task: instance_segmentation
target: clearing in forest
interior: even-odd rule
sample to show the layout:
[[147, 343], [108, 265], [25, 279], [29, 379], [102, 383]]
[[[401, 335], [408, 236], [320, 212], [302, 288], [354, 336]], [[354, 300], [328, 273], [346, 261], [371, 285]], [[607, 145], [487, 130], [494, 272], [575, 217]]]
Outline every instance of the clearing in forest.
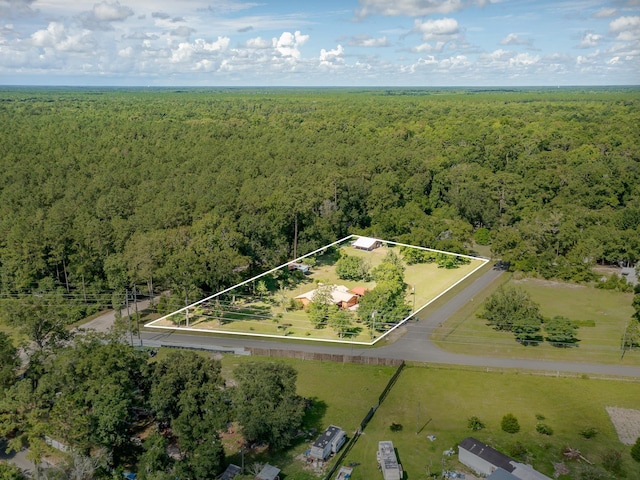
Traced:
[[402, 244], [373, 238], [352, 235], [347, 237], [162, 317], [144, 326], [153, 328], [224, 334], [256, 336], [372, 345], [390, 333], [432, 302], [471, 275], [488, 262], [486, 259]]

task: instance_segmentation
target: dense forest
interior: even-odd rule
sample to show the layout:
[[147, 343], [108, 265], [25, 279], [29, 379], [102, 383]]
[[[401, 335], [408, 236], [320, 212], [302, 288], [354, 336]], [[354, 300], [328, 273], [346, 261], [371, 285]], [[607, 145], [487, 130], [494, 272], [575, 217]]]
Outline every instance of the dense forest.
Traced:
[[195, 299], [353, 233], [462, 253], [471, 252], [476, 244], [490, 245], [494, 255], [510, 263], [510, 268], [547, 278], [581, 281], [594, 280], [591, 267], [596, 264], [634, 264], [640, 257], [640, 93], [638, 89], [480, 91], [443, 90], [131, 89], [4, 89], [0, 95], [0, 291], [5, 298], [55, 290], [83, 305], [115, 302], [134, 284], [145, 291], [172, 290]]

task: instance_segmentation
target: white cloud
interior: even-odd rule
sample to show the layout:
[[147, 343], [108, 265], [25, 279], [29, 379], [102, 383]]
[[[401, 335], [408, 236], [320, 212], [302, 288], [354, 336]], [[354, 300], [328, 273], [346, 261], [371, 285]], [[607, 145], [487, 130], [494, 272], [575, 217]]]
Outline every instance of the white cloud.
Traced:
[[622, 16], [609, 23], [609, 31], [615, 35], [617, 35], [616, 39], [623, 41], [632, 41], [640, 39], [640, 16]]
[[418, 46], [412, 48], [411, 51], [415, 53], [422, 53], [441, 52], [445, 44], [444, 42], [440, 41], [433, 45], [429, 43], [424, 43]]
[[368, 35], [362, 35], [360, 36], [355, 36], [350, 39], [348, 44], [351, 46], [355, 46], [372, 48], [379, 47], [385, 47], [389, 45], [388, 41], [386, 36], [378, 38], [374, 38]]
[[428, 41], [434, 39], [451, 39], [456, 37], [459, 31], [459, 28], [457, 20], [450, 18], [441, 18], [443, 19], [422, 21], [418, 19], [414, 21], [414, 25], [413, 30], [420, 33], [422, 36], [423, 40]]
[[515, 33], [510, 33], [498, 43], [501, 45], [531, 45], [531, 41], [526, 39], [521, 38]]
[[614, 8], [606, 8], [606, 7], [601, 9], [594, 13], [593, 17], [596, 18], [609, 18], [614, 16], [617, 14], [617, 10]]
[[260, 37], [255, 37], [257, 38], [252, 38], [248, 40], [247, 39], [246, 46], [247, 48], [252, 49], [266, 49], [270, 47], [271, 47], [272, 43], [271, 41], [264, 39]]
[[92, 10], [93, 16], [97, 21], [111, 22], [116, 21], [122, 21], [133, 15], [133, 11], [129, 7], [123, 6], [118, 2], [110, 3], [104, 1], [95, 5]]
[[230, 40], [228, 37], [220, 37], [214, 42], [208, 42], [203, 39], [196, 39], [193, 43], [183, 42], [178, 45], [177, 49], [173, 50], [171, 57], [170, 62], [175, 63], [183, 63], [191, 60], [193, 56], [197, 55], [199, 56], [215, 54], [227, 50]]
[[342, 57], [344, 50], [342, 46], [338, 44], [337, 48], [330, 50], [321, 49], [320, 55], [319, 57], [320, 65], [327, 66], [333, 66], [337, 64], [341, 63], [345, 60]]
[[411, 17], [426, 16], [436, 14], [449, 14], [461, 10], [464, 6], [463, 0], [397, 0], [393, 1], [385, 0], [360, 0], [361, 9], [356, 12], [359, 17], [364, 17], [376, 14], [387, 16], [407, 16]]
[[62, 23], [56, 22], [50, 22], [47, 29], [34, 32], [31, 37], [31, 45], [56, 52], [79, 53], [87, 53], [92, 51], [97, 46], [89, 31], [82, 31], [75, 33], [70, 33]]
[[272, 38], [272, 45], [282, 57], [291, 57], [295, 59], [301, 59], [301, 54], [298, 47], [302, 46], [309, 40], [309, 35], [302, 35], [300, 31], [296, 31], [294, 34], [287, 32], [283, 32], [279, 38]]
[[583, 35], [583, 37], [578, 47], [581, 48], [589, 48], [596, 47], [599, 43], [603, 36], [598, 34], [590, 33], [592, 32], [588, 32]]

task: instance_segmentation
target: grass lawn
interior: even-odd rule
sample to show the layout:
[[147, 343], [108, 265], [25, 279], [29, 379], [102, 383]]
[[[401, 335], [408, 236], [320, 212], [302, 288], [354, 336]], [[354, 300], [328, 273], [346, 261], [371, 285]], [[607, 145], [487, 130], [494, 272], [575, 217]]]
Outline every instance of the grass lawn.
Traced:
[[[226, 378], [232, 378], [232, 371], [238, 365], [245, 362], [270, 361], [290, 364], [298, 371], [297, 388], [299, 394], [312, 401], [304, 422], [304, 430], [316, 429], [317, 434], [309, 436], [301, 437], [295, 446], [284, 452], [271, 453], [267, 452], [259, 453], [251, 452], [245, 453], [245, 466], [257, 461], [268, 462], [281, 468], [286, 479], [317, 479], [318, 475], [303, 469], [304, 462], [296, 458], [304, 453], [327, 426], [333, 424], [343, 428], [350, 438], [369, 408], [377, 402], [378, 397], [395, 371], [395, 367], [357, 365], [328, 362], [306, 361], [282, 358], [275, 359], [267, 357], [250, 357], [226, 355], [222, 358], [223, 374]], [[236, 444], [227, 446], [228, 461], [240, 465], [241, 458]]]
[[[631, 305], [632, 294], [597, 289], [593, 287], [528, 278], [518, 280], [504, 274], [495, 284], [453, 315], [442, 326], [435, 330], [432, 338], [441, 348], [454, 352], [478, 355], [496, 356], [627, 365], [640, 365], [640, 351], [627, 352], [621, 359], [620, 343], [626, 326], [633, 312]], [[511, 333], [497, 331], [486, 325], [486, 321], [479, 317], [484, 299], [506, 282], [528, 292], [539, 305], [542, 313], [547, 319], [560, 314], [581, 324], [577, 334], [579, 341], [577, 346], [569, 348], [556, 348], [544, 342], [536, 346], [524, 346], [517, 343]]]
[[[276, 272], [264, 278], [234, 289], [210, 302], [218, 302], [216, 307], [202, 305], [190, 308], [190, 328], [202, 331], [225, 333], [239, 333], [251, 335], [264, 335], [302, 339], [341, 340], [363, 343], [370, 343], [373, 334], [365, 325], [354, 322], [352, 330], [342, 340], [333, 328], [314, 328], [305, 310], [291, 308], [290, 303], [296, 297], [315, 289], [320, 285], [343, 285], [349, 289], [359, 286], [372, 290], [376, 283], [339, 279], [334, 268], [338, 257], [335, 251], [316, 257], [315, 264], [309, 275], [290, 275], [284, 277], [290, 285], [279, 289], [277, 279], [283, 283], [282, 276]], [[405, 300], [413, 311], [432, 301], [483, 264], [482, 260], [471, 259], [469, 263], [452, 269], [438, 268], [436, 263], [406, 265], [404, 280], [408, 286]], [[346, 242], [339, 248], [344, 254], [365, 258], [372, 269], [380, 265], [390, 249], [400, 253], [400, 248], [383, 246], [372, 251], [357, 250]], [[175, 317], [169, 316], [154, 325], [173, 328]], [[261, 282], [270, 289], [257, 295], [255, 286]], [[180, 318], [184, 325], [183, 314]]]
[[[553, 477], [553, 462], [562, 461], [562, 449], [568, 446], [580, 450], [583, 456], [596, 465], [601, 465], [604, 453], [620, 451], [627, 480], [640, 480], [640, 470], [629, 454], [630, 447], [620, 442], [605, 407], [613, 407], [640, 410], [640, 379], [623, 381], [591, 379], [587, 377], [569, 378], [510, 372], [488, 372], [478, 369], [414, 366], [406, 367], [390, 392], [343, 463], [356, 462], [361, 464], [354, 469], [352, 480], [367, 480], [383, 478], [376, 465], [377, 444], [382, 440], [392, 440], [406, 474], [405, 479], [425, 478], [426, 468], [430, 467], [432, 473], [441, 471], [443, 458], [447, 469], [465, 470], [457, 461], [457, 455], [443, 456], [444, 451], [454, 447], [467, 436], [473, 436], [508, 454], [517, 443], [521, 444], [526, 453], [518, 459]], [[292, 365], [298, 372], [298, 394], [313, 400], [305, 420], [304, 430], [315, 428], [319, 433], [331, 423], [342, 427], [350, 437], [368, 410], [375, 402], [396, 368], [388, 367], [227, 355], [222, 358], [223, 374], [231, 379], [233, 369], [241, 363], [255, 361], [276, 361]], [[315, 439], [315, 435], [301, 438], [297, 444], [285, 452], [249, 452], [245, 454], [245, 466], [257, 461], [271, 463], [282, 470], [285, 479], [308, 480], [322, 478], [322, 474], [304, 470], [300, 456]], [[507, 434], [500, 429], [501, 417], [510, 412], [518, 419], [521, 429], [517, 434]], [[226, 445], [227, 460], [240, 465], [241, 459], [236, 444]], [[467, 425], [470, 416], [477, 416], [487, 427], [472, 433]], [[550, 437], [536, 432], [536, 426], [541, 421], [554, 430]], [[592, 439], [584, 439], [579, 432], [593, 427], [599, 433]], [[563, 480], [575, 478], [576, 463], [567, 462], [572, 474], [559, 477]], [[389, 428], [393, 422], [402, 425], [402, 431], [392, 432]]]
[[[429, 465], [432, 473], [441, 471], [443, 458], [447, 469], [462, 469], [455, 456], [443, 456], [444, 451], [454, 447], [465, 437], [473, 436], [508, 454], [511, 446], [520, 441], [527, 451], [523, 459], [550, 477], [553, 473], [552, 462], [562, 461], [561, 450], [567, 446], [579, 449], [586, 458], [596, 464], [601, 464], [601, 455], [612, 450], [621, 451], [628, 480], [640, 479], [640, 470], [629, 454], [630, 447], [622, 445], [604, 407], [615, 406], [640, 410], [640, 382], [621, 382], [580, 378], [557, 378], [508, 373], [492, 373], [454, 369], [438, 369], [423, 367], [407, 367], [344, 462], [360, 462], [354, 470], [352, 480], [366, 480], [383, 478], [376, 465], [377, 443], [382, 440], [392, 440], [408, 479], [424, 478]], [[500, 429], [501, 417], [510, 412], [518, 419], [521, 429], [519, 433], [507, 434]], [[483, 431], [471, 432], [467, 427], [467, 419], [472, 416], [478, 416], [487, 426]], [[537, 415], [545, 418], [541, 421], [553, 429], [553, 435], [548, 436], [536, 433]], [[591, 427], [598, 430], [597, 437], [585, 440], [578, 432]], [[402, 424], [403, 428], [401, 432], [391, 432], [390, 427], [392, 423]], [[435, 442], [428, 439], [429, 435], [436, 436]], [[559, 478], [576, 478], [570, 475]]]

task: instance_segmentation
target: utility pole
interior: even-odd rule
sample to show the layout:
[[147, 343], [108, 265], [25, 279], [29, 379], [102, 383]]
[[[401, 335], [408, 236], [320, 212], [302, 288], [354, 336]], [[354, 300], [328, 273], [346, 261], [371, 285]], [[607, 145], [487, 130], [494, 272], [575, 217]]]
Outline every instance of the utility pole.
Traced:
[[125, 291], [125, 298], [127, 315], [129, 320], [130, 340], [131, 345], [133, 348], [133, 330], [132, 319], [130, 314], [129, 301], [129, 292], [127, 288]]
[[142, 346], [142, 342], [140, 334], [140, 328], [139, 315], [137, 301], [137, 287], [135, 284], [134, 287], [133, 291], [134, 297], [134, 305], [136, 320], [136, 326], [138, 339], [140, 343], [140, 346]]

